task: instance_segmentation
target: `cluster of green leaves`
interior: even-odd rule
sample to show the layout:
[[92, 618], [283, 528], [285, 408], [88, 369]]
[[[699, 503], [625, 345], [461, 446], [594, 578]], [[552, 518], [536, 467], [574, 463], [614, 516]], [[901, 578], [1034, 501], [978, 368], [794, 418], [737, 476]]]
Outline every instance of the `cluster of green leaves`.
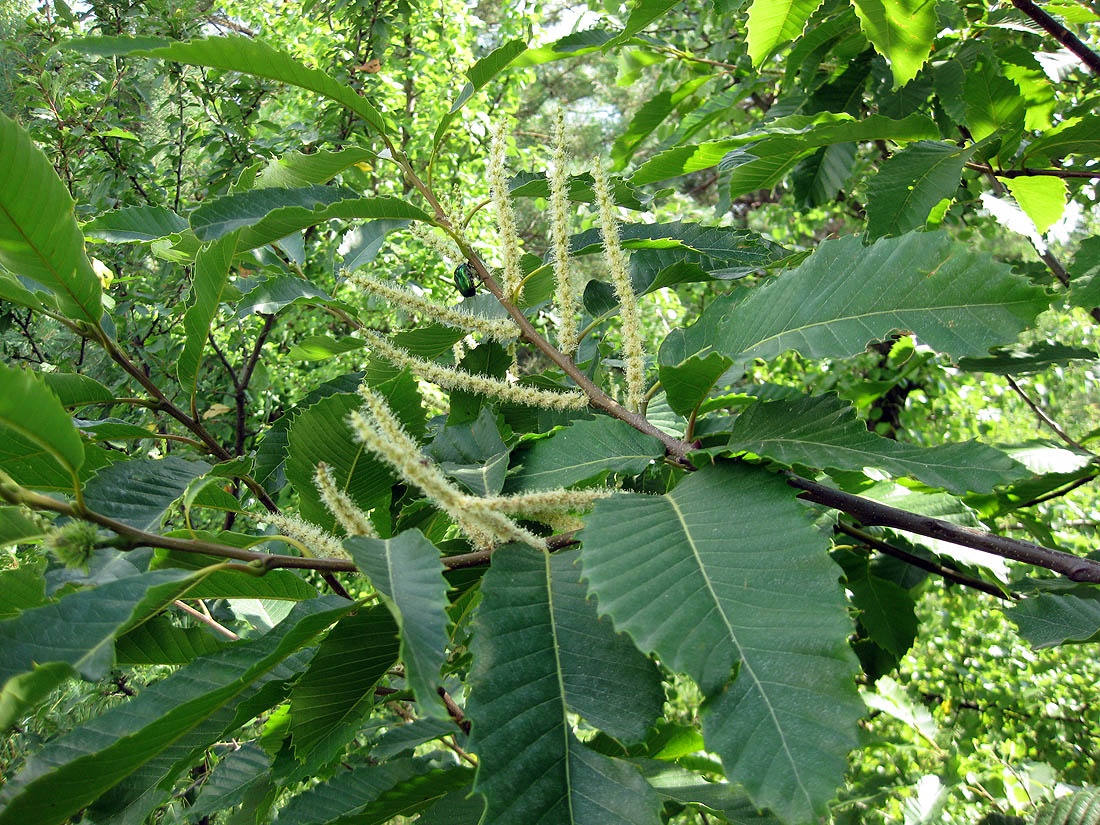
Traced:
[[[981, 531], [1010, 518], [1048, 548], [1060, 543], [1031, 509], [1097, 476], [1089, 438], [1000, 449], [977, 441], [922, 444], [897, 408], [940, 361], [974, 373], [1011, 375], [1097, 357], [1080, 342], [1020, 341], [1054, 300], [1089, 309], [1100, 302], [1099, 246], [1090, 238], [1063, 268], [1040, 240], [1071, 200], [1088, 204], [1098, 125], [1092, 97], [1064, 100], [1046, 72], [1061, 53], [1024, 13], [962, 4], [722, 2], [702, 13], [662, 0], [638, 0], [623, 17], [537, 47], [505, 35], [466, 69], [466, 85], [420, 109], [415, 71], [456, 52], [444, 29], [404, 3], [324, 6], [349, 21], [343, 49], [315, 53], [325, 70], [253, 35], [246, 17], [213, 17], [238, 32], [204, 38], [204, 9], [150, 31], [92, 11], [83, 25], [59, 2], [63, 25], [29, 24], [21, 60], [63, 28], [96, 34], [57, 45], [98, 71], [68, 95], [44, 79], [25, 98], [45, 101], [53, 119], [28, 129], [0, 113], [0, 269], [0, 308], [22, 334], [12, 351], [40, 369], [0, 365], [0, 542], [19, 548], [0, 578], [0, 726], [22, 730], [76, 679], [113, 682], [128, 698], [25, 748], [5, 766], [0, 823], [149, 820], [322, 823], [445, 822], [655, 823], [698, 816], [738, 823], [841, 821], [877, 811], [859, 799], [878, 745], [859, 737], [867, 706], [943, 743], [889, 677], [915, 643], [929, 571], [1006, 598], [1008, 616], [1036, 648], [1093, 641], [1100, 631], [1097, 585], [1030, 574], [950, 544], [810, 507], [786, 481], [796, 473], [839, 491]], [[547, 390], [584, 388], [593, 404], [571, 412], [540, 410], [458, 389], [443, 395], [373, 352], [355, 330], [375, 327], [417, 358], [505, 379], [513, 361], [503, 347], [421, 317], [418, 324], [351, 294], [338, 272], [368, 266], [439, 295], [441, 267], [406, 232], [412, 225], [445, 228], [487, 274], [502, 256], [489, 242], [476, 144], [487, 132], [480, 94], [549, 64], [598, 68], [617, 55], [620, 84], [656, 77], [658, 86], [613, 139], [613, 199], [632, 218], [620, 227], [635, 293], [685, 320], [653, 333], [645, 408], [624, 410], [618, 296], [601, 267], [602, 235], [592, 228], [569, 238], [583, 283], [584, 341], [572, 361], [555, 351], [554, 254], [540, 255], [543, 148], [522, 147], [510, 194], [535, 221], [516, 304], [481, 294], [462, 303], [467, 312], [523, 321], [520, 383]], [[548, 546], [471, 547], [446, 511], [359, 444], [349, 423], [362, 382], [382, 395], [431, 462], [470, 494], [485, 497], [604, 485], [619, 487], [575, 524], [525, 522]], [[720, 214], [782, 196], [782, 208], [831, 210], [859, 228], [803, 249], [729, 222], [705, 222], [675, 188], [685, 175], [688, 195], [716, 188]], [[977, 210], [1009, 195], [1030, 219], [1045, 267], [970, 243]], [[347, 536], [313, 483], [322, 463], [382, 538]], [[346, 558], [317, 558], [301, 535], [277, 536], [265, 515], [283, 510], [336, 537]], [[792, 354], [848, 376], [830, 385], [757, 380]], [[1028, 814], [1037, 822], [1095, 822], [1094, 791]], [[261, 120], [313, 116], [305, 146]], [[144, 96], [161, 102], [163, 135], [139, 134]], [[597, 198], [581, 163], [567, 190], [575, 210]], [[106, 168], [133, 187], [103, 186], [81, 206], [72, 199]], [[327, 368], [311, 377], [268, 363], [273, 351]], [[1094, 22], [1090, 11], [1066, 3], [1054, 10], [1071, 24]], [[933, 821], [935, 806], [906, 808], [907, 821]], [[90, 137], [105, 153], [83, 162], [76, 148]], [[447, 175], [472, 191], [436, 194]], [[734, 24], [747, 35], [733, 43], [713, 36]], [[207, 174], [208, 188], [184, 183], [184, 170]], [[515, 17], [497, 35], [518, 34], [527, 21]]]

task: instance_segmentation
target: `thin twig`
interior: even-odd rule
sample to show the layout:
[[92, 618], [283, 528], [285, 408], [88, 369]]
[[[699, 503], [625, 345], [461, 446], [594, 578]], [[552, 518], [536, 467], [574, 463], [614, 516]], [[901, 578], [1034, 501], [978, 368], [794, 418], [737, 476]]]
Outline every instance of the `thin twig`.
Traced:
[[1010, 375], [1005, 375], [1007, 383], [1025, 402], [1043, 424], [1050, 428], [1055, 434], [1070, 446], [1082, 452], [1095, 455], [1071, 437], [1043, 410], [1031, 399]]
[[174, 605], [185, 612], [192, 617], [233, 641], [237, 641], [240, 637], [235, 633], [222, 625], [210, 616], [189, 606], [180, 600], [175, 600]]
[[1071, 32], [1055, 20], [1052, 16], [1029, 0], [1012, 0], [1014, 6], [1037, 23], [1060, 43], [1075, 55], [1095, 74], [1100, 75], [1100, 57]]
[[952, 582], [981, 591], [1000, 599], [1011, 599], [995, 586], [982, 580], [969, 577], [935, 562], [924, 559], [887, 543], [842, 521], [838, 521], [835, 526], [836, 530], [854, 538], [871, 548]]
[[[1024, 168], [1013, 170], [1006, 170], [998, 169], [993, 172], [999, 178], [1011, 178], [1046, 176], [1068, 179], [1089, 179], [1100, 178], [1100, 171], [1053, 169]], [[964, 166], [971, 169], [986, 172], [986, 164], [967, 162]]]

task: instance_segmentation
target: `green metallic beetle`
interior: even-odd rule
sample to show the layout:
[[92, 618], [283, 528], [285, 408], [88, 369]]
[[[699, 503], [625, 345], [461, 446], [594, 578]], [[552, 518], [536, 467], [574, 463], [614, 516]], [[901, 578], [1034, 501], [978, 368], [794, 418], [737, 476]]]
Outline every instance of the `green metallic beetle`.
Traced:
[[472, 265], [468, 262], [463, 262], [456, 267], [453, 274], [454, 282], [458, 290], [463, 297], [468, 298], [474, 296], [477, 291], [478, 276]]

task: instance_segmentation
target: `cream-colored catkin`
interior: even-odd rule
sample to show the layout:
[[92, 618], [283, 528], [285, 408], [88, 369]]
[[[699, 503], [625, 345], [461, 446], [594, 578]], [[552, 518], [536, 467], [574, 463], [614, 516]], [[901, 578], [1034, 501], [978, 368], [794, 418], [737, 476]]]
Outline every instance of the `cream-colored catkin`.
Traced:
[[557, 392], [510, 384], [501, 380], [471, 373], [461, 369], [444, 367], [436, 363], [419, 358], [370, 330], [361, 330], [360, 334], [367, 340], [373, 352], [399, 367], [407, 367], [425, 379], [445, 388], [462, 390], [477, 394], [492, 396], [526, 406], [565, 410], [583, 408], [587, 403], [586, 395], [578, 391]]
[[382, 397], [364, 385], [359, 391], [365, 402], [364, 412], [352, 412], [348, 420], [356, 436], [366, 447], [391, 466], [403, 480], [416, 487], [440, 509], [447, 513], [479, 548], [507, 541], [520, 541], [540, 549], [545, 549], [545, 541], [511, 521], [503, 514], [481, 505], [481, 499], [464, 493], [451, 483], [435, 463], [421, 453], [416, 442], [406, 431]]
[[399, 286], [386, 283], [361, 271], [348, 274], [348, 281], [363, 290], [378, 296], [410, 313], [434, 320], [451, 327], [483, 335], [505, 344], [516, 339], [520, 331], [511, 318], [491, 319], [474, 315], [456, 308], [443, 306]]
[[449, 267], [453, 268], [458, 262], [462, 260], [461, 253], [452, 241], [423, 224], [417, 223], [410, 228], [412, 235], [424, 245], [438, 254]]
[[317, 557], [350, 560], [350, 556], [343, 548], [340, 540], [318, 527], [297, 517], [276, 513], [264, 514], [264, 519], [275, 526], [280, 533], [303, 544]]
[[564, 114], [559, 108], [556, 119], [552, 160], [548, 172], [550, 199], [550, 223], [551, 245], [554, 257], [553, 266], [556, 287], [555, 300], [560, 316], [557, 328], [557, 340], [559, 349], [566, 355], [573, 355], [579, 343], [577, 322], [581, 307], [576, 287], [569, 247], [568, 159], [565, 143]]
[[604, 259], [613, 283], [620, 306], [621, 332], [624, 359], [626, 363], [627, 395], [627, 406], [635, 412], [641, 408], [645, 390], [645, 357], [638, 304], [629, 275], [627, 257], [620, 243], [618, 222], [609, 181], [598, 157], [593, 165], [594, 187], [598, 208], [598, 223], [603, 237]]
[[338, 488], [329, 467], [323, 463], [318, 463], [314, 481], [323, 502], [348, 536], [359, 536], [371, 538], [380, 538], [373, 524], [344, 491]]
[[504, 496], [495, 496], [482, 499], [483, 505], [491, 509], [510, 514], [531, 514], [548, 511], [585, 511], [591, 508], [595, 501], [612, 495], [617, 491], [604, 488], [593, 488], [572, 490], [560, 488], [556, 489], [535, 491]]
[[505, 162], [506, 142], [503, 124], [498, 124], [493, 127], [490, 149], [489, 163], [487, 172], [491, 198], [496, 215], [496, 223], [503, 261], [502, 284], [504, 296], [511, 301], [520, 287], [523, 277], [521, 265], [521, 251], [515, 215], [509, 191]]

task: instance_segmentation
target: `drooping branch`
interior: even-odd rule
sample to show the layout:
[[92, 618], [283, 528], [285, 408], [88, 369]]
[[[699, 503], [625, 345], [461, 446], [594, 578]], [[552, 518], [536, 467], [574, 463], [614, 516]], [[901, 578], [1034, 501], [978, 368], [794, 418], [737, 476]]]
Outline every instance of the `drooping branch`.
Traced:
[[1030, 0], [1012, 0], [1014, 6], [1037, 23], [1060, 43], [1075, 55], [1095, 74], [1100, 75], [1100, 57], [1071, 32], [1063, 26], [1048, 13], [1036, 5]]
[[1100, 562], [1016, 539], [996, 535], [907, 511], [841, 491], [800, 477], [790, 472], [784, 472], [788, 484], [802, 491], [800, 497], [812, 502], [853, 515], [866, 525], [890, 527], [949, 542], [1013, 560], [1045, 568], [1063, 574], [1073, 581], [1100, 583]]

